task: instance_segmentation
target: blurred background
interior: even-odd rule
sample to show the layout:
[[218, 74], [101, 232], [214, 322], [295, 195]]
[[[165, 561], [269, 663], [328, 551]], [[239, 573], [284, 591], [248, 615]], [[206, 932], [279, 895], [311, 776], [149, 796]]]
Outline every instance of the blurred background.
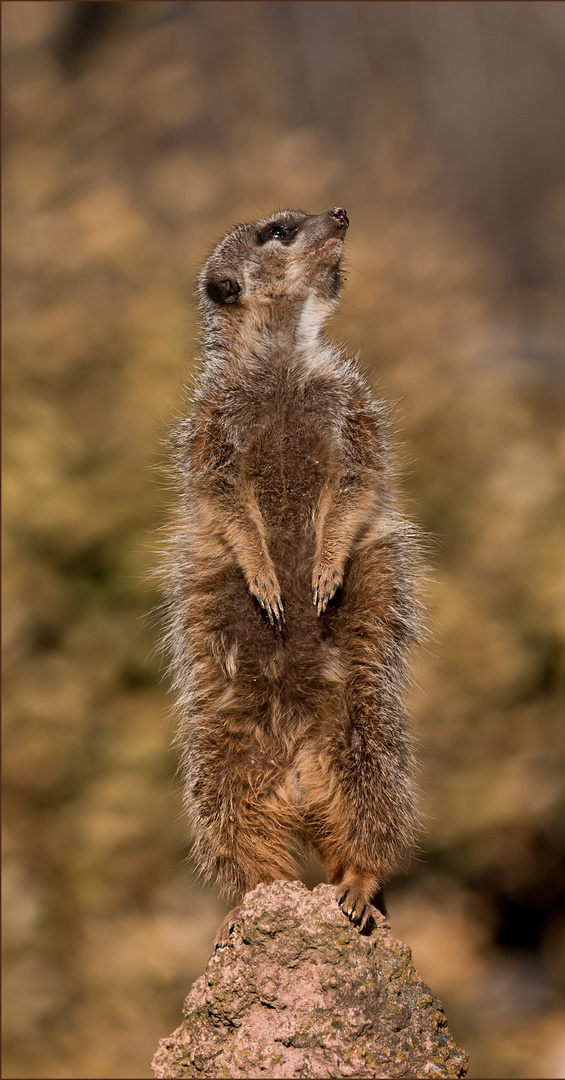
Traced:
[[454, 1037], [471, 1055], [470, 1077], [565, 1077], [565, 829], [564, 798], [565, 467], [563, 309], [565, 230], [565, 4], [542, 0], [518, 2], [31, 2], [2, 3], [4, 70], [4, 979], [4, 1077], [148, 1077], [156, 1041], [179, 1024], [183, 997], [204, 968], [224, 905], [194, 881], [175, 772], [171, 707], [159, 653], [158, 588], [152, 575], [173, 498], [166, 473], [166, 435], [196, 357], [195, 274], [214, 242], [229, 226], [289, 205], [315, 212], [342, 204], [350, 215], [344, 300], [331, 332], [361, 359], [375, 390], [391, 402], [407, 510], [429, 536], [428, 647], [416, 656], [411, 704], [420, 750], [425, 834], [421, 851], [388, 890], [393, 931], [411, 945], [421, 975], [444, 1002]]

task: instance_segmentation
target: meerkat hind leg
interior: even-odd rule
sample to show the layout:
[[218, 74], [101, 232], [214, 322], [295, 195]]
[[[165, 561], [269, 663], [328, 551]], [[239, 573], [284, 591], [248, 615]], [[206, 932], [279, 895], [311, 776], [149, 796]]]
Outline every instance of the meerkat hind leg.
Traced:
[[[238, 829], [229, 835], [232, 870], [229, 892], [242, 897], [260, 884], [270, 884], [283, 880], [295, 880], [297, 876], [297, 866], [291, 843], [293, 832], [296, 828], [297, 818], [296, 812], [286, 798], [284, 780], [271, 792], [268, 785], [262, 793], [257, 775], [252, 783], [248, 780], [245, 787], [254, 788], [255, 800], [246, 804], [241, 798]], [[215, 937], [214, 945], [217, 949], [226, 945], [233, 930], [241, 907], [239, 903], [229, 912], [220, 925]], [[226, 840], [217, 828], [210, 835], [210, 846], [214, 848]], [[235, 788], [235, 776], [233, 771], [230, 779]]]
[[358, 926], [362, 930], [366, 928], [370, 920], [371, 914], [371, 906], [375, 906], [385, 915], [384, 900], [377, 876], [373, 873], [350, 870], [344, 871], [342, 861], [334, 854], [318, 843], [315, 847], [324, 864], [328, 883], [336, 886], [336, 899], [343, 912], [353, 924]]

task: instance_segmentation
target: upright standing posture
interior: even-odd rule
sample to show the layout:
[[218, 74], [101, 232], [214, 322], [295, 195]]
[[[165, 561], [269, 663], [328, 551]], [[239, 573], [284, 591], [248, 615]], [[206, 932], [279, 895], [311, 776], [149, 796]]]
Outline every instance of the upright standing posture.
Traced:
[[[216, 875], [226, 893], [239, 896], [259, 883], [297, 877], [291, 842], [297, 838], [317, 850], [345, 914], [361, 928], [368, 922], [369, 906], [413, 836], [412, 754], [401, 699], [406, 646], [416, 635], [411, 580], [414, 552], [411, 528], [395, 508], [389, 487], [384, 414], [350, 361], [323, 337], [322, 328], [337, 306], [344, 238], [349, 222], [345, 210], [338, 208], [315, 215], [287, 210], [256, 223], [237, 227], [216, 246], [199, 279], [205, 330], [205, 358], [188, 416], [176, 428], [176, 463], [183, 493], [170, 566], [170, 643], [182, 722], [180, 736], [187, 808], [193, 820], [196, 858], [206, 876]], [[234, 910], [220, 928], [215, 942], [222, 945], [233, 926]]]

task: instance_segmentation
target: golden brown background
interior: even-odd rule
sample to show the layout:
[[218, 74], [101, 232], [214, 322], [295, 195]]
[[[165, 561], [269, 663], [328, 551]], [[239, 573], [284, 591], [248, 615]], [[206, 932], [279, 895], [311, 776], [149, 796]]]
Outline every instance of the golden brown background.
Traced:
[[357, 351], [376, 389], [392, 402], [409, 511], [430, 536], [429, 645], [416, 659], [412, 704], [421, 750], [425, 837], [422, 852], [389, 891], [392, 929], [412, 946], [419, 971], [445, 1003], [454, 1036], [471, 1054], [471, 1077], [565, 1076], [565, 873], [563, 640], [565, 628], [563, 261], [565, 238], [565, 5], [551, 2], [26, 2], [2, 4], [4, 65], [4, 580], [5, 1077], [147, 1077], [156, 1040], [176, 1026], [188, 986], [202, 971], [224, 909], [215, 892], [194, 884], [176, 780], [169, 700], [158, 654], [157, 586], [151, 576], [172, 496], [161, 468], [166, 433], [197, 350], [193, 289], [197, 269], [215, 239], [230, 225], [289, 205], [315, 212], [342, 204], [350, 213], [346, 288], [332, 333]]

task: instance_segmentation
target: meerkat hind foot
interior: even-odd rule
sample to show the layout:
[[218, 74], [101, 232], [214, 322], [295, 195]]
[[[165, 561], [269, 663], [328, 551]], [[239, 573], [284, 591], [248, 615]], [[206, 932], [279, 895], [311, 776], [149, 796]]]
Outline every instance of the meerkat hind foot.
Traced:
[[336, 889], [336, 899], [343, 912], [350, 921], [362, 931], [369, 928], [372, 918], [371, 897], [366, 887], [360, 884], [350, 884], [344, 882]]
[[239, 904], [229, 912], [223, 920], [219, 927], [214, 940], [214, 950], [221, 948], [228, 944], [229, 938], [234, 929], [236, 920], [241, 907]]

